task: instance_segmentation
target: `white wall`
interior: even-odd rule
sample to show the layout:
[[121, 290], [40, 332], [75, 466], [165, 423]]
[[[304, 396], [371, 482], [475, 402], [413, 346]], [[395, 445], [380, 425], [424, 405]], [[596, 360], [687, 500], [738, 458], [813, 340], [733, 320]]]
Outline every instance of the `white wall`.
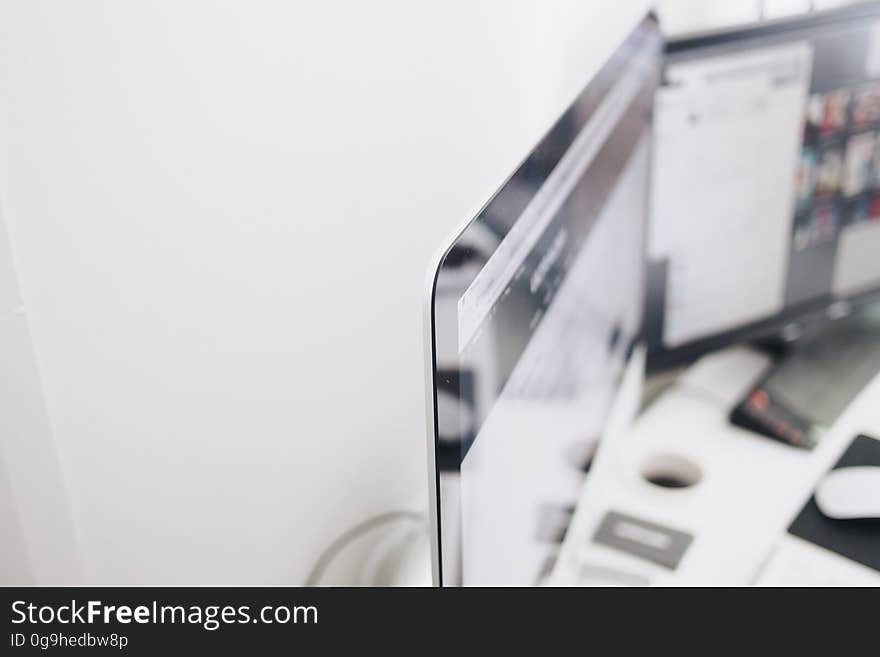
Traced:
[[[299, 583], [323, 546], [344, 528], [371, 514], [421, 499], [425, 487], [422, 346], [422, 289], [427, 263], [446, 236], [500, 184], [643, 13], [648, 1], [546, 0], [331, 2], [128, 2], [8, 0], [0, 5], [0, 195], [62, 475], [35, 472], [9, 448], [17, 427], [4, 427], [3, 446], [9, 470], [48, 478], [67, 491], [85, 581], [92, 583]], [[37, 568], [47, 583], [63, 577]]]
[[28, 585], [45, 582], [72, 584], [82, 580], [80, 555], [68, 497], [58, 457], [57, 444], [53, 439], [28, 324], [28, 319], [13, 266], [11, 248], [0, 207], [0, 585]]
[[857, 3], [869, 0], [657, 0], [656, 5], [666, 33], [672, 35], [718, 29], [763, 19], [775, 19], [799, 14], [815, 10], [824, 10]]

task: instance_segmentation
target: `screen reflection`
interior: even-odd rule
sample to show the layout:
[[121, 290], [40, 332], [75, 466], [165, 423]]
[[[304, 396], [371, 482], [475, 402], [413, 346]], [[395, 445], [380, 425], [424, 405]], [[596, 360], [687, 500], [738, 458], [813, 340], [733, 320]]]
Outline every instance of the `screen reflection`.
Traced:
[[659, 79], [660, 41], [653, 19], [643, 21], [515, 173], [448, 250], [437, 273], [432, 307], [436, 460], [439, 471], [438, 507], [442, 585], [538, 585], [553, 564], [627, 360], [641, 334], [644, 298], [644, 238], [647, 208], [652, 98]]

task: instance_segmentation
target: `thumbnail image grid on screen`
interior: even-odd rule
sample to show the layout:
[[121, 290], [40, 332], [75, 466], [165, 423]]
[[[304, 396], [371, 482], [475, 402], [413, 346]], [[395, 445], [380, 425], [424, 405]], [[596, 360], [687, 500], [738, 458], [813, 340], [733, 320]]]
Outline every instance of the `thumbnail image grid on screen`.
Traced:
[[847, 256], [840, 239], [851, 227], [867, 222], [880, 222], [880, 71], [873, 71], [869, 61], [874, 36], [871, 28], [860, 27], [818, 37], [814, 41], [814, 59], [811, 86], [804, 113], [802, 146], [795, 178], [796, 194], [786, 303], [791, 305], [835, 293], [834, 279], [837, 259]]

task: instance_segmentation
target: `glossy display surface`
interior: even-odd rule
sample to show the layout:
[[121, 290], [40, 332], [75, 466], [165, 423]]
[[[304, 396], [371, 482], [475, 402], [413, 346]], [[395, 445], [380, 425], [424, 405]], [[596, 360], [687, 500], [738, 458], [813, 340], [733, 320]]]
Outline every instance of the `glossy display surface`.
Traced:
[[644, 250], [650, 165], [652, 100], [659, 80], [661, 42], [653, 19], [646, 19], [614, 55], [511, 177], [447, 251], [437, 272], [432, 302], [433, 371], [441, 583], [445, 585], [538, 585], [552, 566], [588, 465], [601, 435], [624, 368], [642, 329], [645, 274]]

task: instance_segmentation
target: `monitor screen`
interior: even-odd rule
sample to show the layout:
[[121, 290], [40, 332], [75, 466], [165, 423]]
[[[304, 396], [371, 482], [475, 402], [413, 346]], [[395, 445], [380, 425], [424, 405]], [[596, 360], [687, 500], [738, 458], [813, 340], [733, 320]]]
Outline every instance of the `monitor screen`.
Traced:
[[433, 438], [439, 552], [434, 569], [443, 585], [537, 585], [551, 569], [598, 438], [602, 434], [621, 376], [641, 333], [644, 307], [645, 252], [653, 95], [659, 82], [661, 43], [653, 19], [646, 19], [618, 50], [512, 176], [446, 251], [437, 270], [431, 297]]
[[664, 87], [658, 92], [651, 212], [649, 291], [646, 331], [652, 365], [672, 365], [732, 342], [778, 330], [792, 322], [846, 311], [848, 303], [880, 290], [880, 104], [880, 5], [874, 4], [671, 43], [668, 53]]

